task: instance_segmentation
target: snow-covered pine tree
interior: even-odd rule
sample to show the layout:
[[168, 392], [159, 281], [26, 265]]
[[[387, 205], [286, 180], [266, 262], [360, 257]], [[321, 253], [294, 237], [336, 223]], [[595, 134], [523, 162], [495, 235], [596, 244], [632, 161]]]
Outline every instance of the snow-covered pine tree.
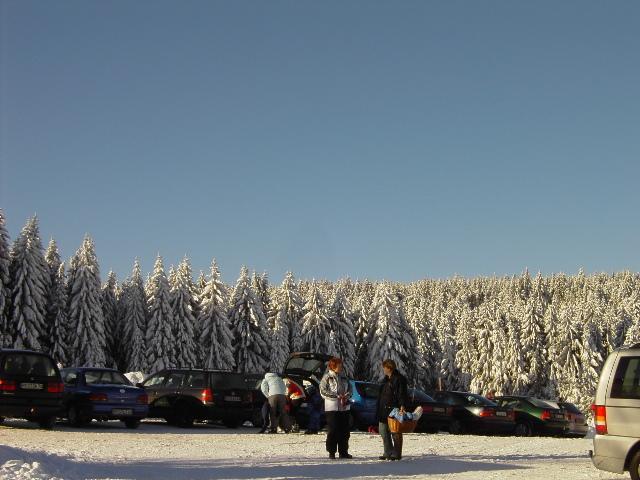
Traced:
[[147, 368], [146, 352], [147, 350], [146, 335], [147, 327], [147, 312], [145, 290], [139, 261], [136, 258], [133, 268], [131, 276], [123, 285], [120, 301], [120, 309], [122, 317], [123, 339], [124, 339], [123, 352], [126, 367], [121, 367], [131, 371], [140, 371]]
[[9, 330], [12, 334], [14, 348], [40, 350], [42, 345], [41, 341], [46, 332], [46, 314], [47, 294], [49, 286], [49, 273], [40, 238], [37, 216], [33, 216], [24, 226], [18, 238], [14, 242], [10, 255], [11, 313], [9, 319]]
[[475, 334], [477, 354], [474, 358], [471, 366], [472, 380], [470, 385], [471, 391], [480, 394], [485, 395], [491, 390], [495, 388], [495, 373], [494, 369], [495, 351], [495, 340], [494, 336], [495, 324], [495, 320], [497, 316], [496, 306], [493, 301], [485, 301], [475, 310], [477, 313], [477, 320], [475, 326], [476, 334]]
[[75, 254], [75, 268], [74, 277], [69, 279], [71, 292], [68, 300], [69, 323], [71, 327], [72, 347], [72, 363], [76, 366], [83, 366], [104, 367], [106, 363], [105, 352], [106, 344], [104, 319], [101, 302], [101, 284], [98, 264], [93, 241], [87, 234], [84, 239], [82, 245]]
[[578, 389], [578, 380], [582, 372], [581, 345], [582, 334], [575, 320], [576, 314], [574, 306], [570, 304], [563, 305], [558, 313], [553, 303], [548, 310], [549, 323], [554, 326], [551, 331], [549, 350], [551, 384], [557, 396], [563, 399], [571, 401], [578, 401], [579, 396]]
[[171, 302], [171, 294], [168, 280], [164, 268], [162, 257], [158, 255], [156, 259], [148, 290], [149, 295], [147, 299], [148, 319], [146, 337], [147, 352], [146, 357], [146, 370], [150, 372], [175, 367], [175, 360], [174, 349], [175, 341], [173, 333], [174, 317]]
[[[365, 379], [369, 378], [370, 371], [369, 366], [369, 347], [375, 331], [375, 324], [373, 324], [372, 306], [375, 293], [375, 289], [373, 285], [370, 281], [366, 280], [356, 285], [356, 300], [354, 306], [354, 325], [356, 344], [355, 378], [361, 379]], [[373, 378], [377, 379], [380, 375], [376, 374]]]
[[275, 315], [273, 315], [274, 325], [271, 334], [271, 352], [269, 372], [282, 372], [284, 366], [290, 354], [289, 339], [289, 324], [287, 316], [286, 304], [280, 299], [276, 298], [273, 308]]
[[11, 290], [10, 289], [10, 282], [9, 267], [10, 263], [9, 238], [5, 223], [4, 211], [0, 208], [0, 347], [11, 345], [12, 341], [9, 325], [9, 302]]
[[123, 336], [118, 309], [117, 292], [118, 287], [115, 272], [109, 271], [107, 278], [107, 282], [103, 285], [101, 293], [101, 300], [105, 329], [105, 338], [106, 344], [105, 355], [107, 367], [115, 368], [121, 363], [119, 358], [121, 354], [120, 350], [121, 340]]
[[429, 391], [433, 390], [437, 385], [437, 381], [442, 352], [435, 329], [433, 320], [429, 317], [429, 313], [427, 307], [427, 299], [423, 297], [417, 300], [418, 308], [413, 310], [414, 317], [409, 319], [409, 321], [415, 341], [417, 354], [416, 359], [415, 378], [414, 383], [418, 386]]
[[292, 272], [287, 272], [283, 281], [279, 294], [279, 308], [284, 309], [285, 317], [281, 320], [286, 323], [289, 337], [289, 345], [287, 349], [290, 352], [294, 352], [301, 351], [303, 346], [302, 327], [302, 316], [303, 302], [299, 294], [295, 279]]
[[[269, 313], [271, 309], [271, 304], [269, 292], [269, 283], [268, 274], [265, 272], [259, 276], [255, 271], [252, 277], [252, 286], [254, 291], [262, 306], [262, 309], [266, 319], [269, 320]], [[272, 329], [274, 325], [269, 325], [269, 328]]]
[[174, 278], [174, 282], [171, 286], [172, 294], [172, 305], [174, 318], [175, 362], [178, 367], [185, 368], [193, 368], [197, 366], [198, 362], [199, 354], [195, 339], [195, 331], [196, 319], [193, 313], [195, 301], [193, 295], [193, 284], [191, 266], [189, 260], [185, 257], [178, 267]]
[[41, 346], [45, 351], [50, 351], [52, 346], [51, 341], [52, 337], [55, 333], [53, 331], [54, 325], [57, 315], [57, 307], [59, 303], [55, 297], [57, 291], [59, 291], [57, 283], [58, 271], [61, 264], [61, 260], [58, 248], [55, 240], [51, 238], [45, 253], [45, 261], [47, 265], [49, 279], [46, 300], [45, 334]]
[[330, 335], [332, 328], [327, 312], [326, 305], [315, 282], [313, 282], [309, 291], [308, 298], [303, 310], [304, 314], [302, 319], [303, 327], [302, 332], [304, 340], [303, 350], [321, 353], [330, 354]]
[[355, 345], [355, 334], [352, 310], [344, 293], [343, 286], [339, 285], [336, 291], [334, 300], [328, 314], [329, 320], [333, 333], [333, 339], [336, 355], [340, 357], [343, 361], [345, 371], [347, 375], [352, 377], [355, 372], [355, 362], [356, 358]]
[[519, 302], [519, 316], [522, 320], [521, 339], [525, 356], [525, 370], [528, 374], [527, 386], [528, 394], [535, 396], [543, 396], [545, 387], [548, 382], [545, 373], [547, 372], [546, 365], [546, 359], [547, 355], [546, 348], [547, 343], [544, 328], [544, 302], [541, 296], [536, 294], [542, 292], [533, 290], [532, 295], [524, 302]]
[[52, 311], [55, 311], [55, 317], [51, 323], [52, 327], [50, 331], [50, 347], [49, 352], [56, 362], [66, 366], [70, 366], [69, 361], [72, 353], [69, 342], [70, 340], [70, 329], [67, 311], [67, 292], [65, 268], [64, 263], [60, 263], [56, 277], [53, 283], [54, 287], [51, 291], [51, 300]]
[[457, 347], [455, 334], [456, 324], [456, 316], [461, 307], [460, 303], [456, 302], [451, 302], [443, 312], [445, 317], [440, 323], [442, 330], [440, 336], [441, 350], [442, 348], [439, 370], [439, 376], [435, 389], [451, 390], [457, 387], [458, 371], [456, 361]]
[[520, 395], [526, 387], [528, 379], [525, 369], [525, 352], [523, 351], [521, 339], [521, 327], [520, 322], [510, 305], [503, 304], [502, 310], [506, 310], [500, 314], [505, 316], [507, 325], [506, 350], [504, 351], [503, 370], [504, 380], [503, 394]]
[[473, 364], [475, 358], [477, 354], [476, 339], [475, 331], [474, 327], [477, 323], [477, 316], [476, 309], [471, 310], [465, 300], [465, 304], [459, 311], [460, 315], [456, 330], [456, 340], [457, 346], [456, 359], [456, 363], [458, 370], [458, 377], [457, 381], [459, 390], [466, 391], [469, 389], [472, 378]]
[[261, 302], [257, 297], [251, 286], [248, 269], [243, 266], [232, 296], [229, 315], [232, 327], [234, 354], [237, 370], [242, 373], [263, 373], [269, 365], [270, 355], [270, 341], [268, 329]]
[[402, 316], [397, 297], [388, 283], [384, 282], [378, 285], [374, 302], [372, 315], [375, 326], [375, 330], [371, 340], [369, 351], [369, 378], [379, 378], [381, 374], [381, 364], [383, 360], [390, 359], [394, 361], [399, 371], [405, 374], [411, 369], [410, 361], [415, 358], [415, 344], [406, 320]]
[[210, 276], [202, 291], [200, 299], [200, 313], [198, 319], [198, 323], [201, 327], [200, 343], [203, 351], [203, 362], [204, 368], [215, 369], [235, 369], [235, 363], [233, 344], [233, 336], [229, 319], [227, 314], [228, 294], [227, 289], [220, 277], [220, 273], [215, 258], [211, 265]]

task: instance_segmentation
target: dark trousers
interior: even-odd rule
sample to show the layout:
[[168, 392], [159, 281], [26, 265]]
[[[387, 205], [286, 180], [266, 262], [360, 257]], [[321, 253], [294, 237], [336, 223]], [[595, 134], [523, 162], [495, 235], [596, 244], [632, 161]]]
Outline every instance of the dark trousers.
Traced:
[[270, 401], [266, 400], [263, 405], [261, 412], [262, 420], [262, 427], [265, 431], [269, 426], [270, 422], [270, 409], [269, 402]]
[[289, 420], [286, 411], [286, 395], [273, 395], [268, 398], [270, 410], [269, 412], [270, 416], [270, 427], [271, 431], [277, 431], [278, 426], [280, 426], [286, 431], [290, 429]]
[[403, 433], [391, 433], [387, 422], [379, 421], [379, 432], [383, 440], [384, 452], [384, 456], [388, 458], [394, 457], [399, 459], [402, 457]]
[[349, 446], [350, 431], [349, 427], [350, 413], [349, 411], [325, 411], [325, 417], [328, 430], [326, 441], [326, 448], [328, 452], [335, 454], [337, 450], [341, 456], [348, 454]]

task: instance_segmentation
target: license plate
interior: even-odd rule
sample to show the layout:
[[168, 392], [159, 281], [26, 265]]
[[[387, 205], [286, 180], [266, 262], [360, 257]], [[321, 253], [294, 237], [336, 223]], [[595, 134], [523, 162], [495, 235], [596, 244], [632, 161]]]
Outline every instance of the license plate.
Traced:
[[125, 416], [130, 416], [133, 414], [133, 410], [131, 409], [112, 409], [112, 415]]
[[237, 396], [225, 396], [224, 399], [225, 401], [232, 402], [239, 402], [241, 401], [241, 397]]
[[506, 417], [507, 415], [507, 413], [503, 411], [496, 411], [496, 416], [502, 417]]
[[432, 409], [434, 410], [432, 411], [439, 413], [444, 413], [445, 411], [445, 409], [443, 408], [436, 407]]
[[44, 385], [40, 383], [20, 383], [20, 388], [24, 390], [42, 390], [44, 387]]

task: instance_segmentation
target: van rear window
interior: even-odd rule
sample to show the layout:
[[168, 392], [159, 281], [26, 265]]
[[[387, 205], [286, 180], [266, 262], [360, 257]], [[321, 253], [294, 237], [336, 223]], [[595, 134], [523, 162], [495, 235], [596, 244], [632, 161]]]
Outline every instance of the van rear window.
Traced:
[[611, 393], [611, 398], [634, 399], [640, 399], [640, 357], [622, 357], [619, 362], [613, 381]]
[[17, 353], [5, 355], [2, 367], [2, 371], [9, 375], [27, 375], [51, 377], [55, 377], [57, 374], [54, 364], [49, 358], [42, 355]]
[[224, 390], [225, 389], [229, 389], [244, 390], [248, 389], [247, 385], [244, 379], [243, 375], [234, 373], [219, 373], [211, 373], [211, 388]]

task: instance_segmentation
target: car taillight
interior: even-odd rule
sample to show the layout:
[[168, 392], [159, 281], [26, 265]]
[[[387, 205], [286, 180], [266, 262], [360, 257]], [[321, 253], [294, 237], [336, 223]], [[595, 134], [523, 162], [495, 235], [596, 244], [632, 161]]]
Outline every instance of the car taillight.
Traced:
[[490, 409], [483, 408], [479, 410], [479, 416], [484, 418], [493, 416], [494, 412]]
[[140, 404], [146, 405], [148, 402], [148, 395], [146, 394], [142, 394], [137, 397], [137, 403]]
[[107, 401], [108, 399], [107, 395], [102, 393], [94, 393], [89, 396], [89, 401], [96, 402], [100, 402]]
[[423, 413], [429, 413], [433, 412], [433, 406], [429, 405], [422, 405]]
[[16, 382], [11, 380], [1, 379], [0, 377], [0, 391], [5, 392], [12, 392], [16, 390]]
[[207, 388], [201, 391], [201, 401], [204, 403], [213, 403], [213, 393], [211, 389]]
[[544, 420], [550, 420], [552, 416], [550, 410], [543, 410], [541, 415], [541, 419]]
[[64, 389], [64, 385], [63, 383], [59, 383], [55, 382], [57, 383], [49, 383], [47, 387], [47, 392], [50, 393], [63, 393]]
[[595, 428], [597, 434], [602, 435], [607, 435], [606, 410], [606, 406], [602, 405], [598, 405], [592, 404], [591, 408], [593, 413]]

